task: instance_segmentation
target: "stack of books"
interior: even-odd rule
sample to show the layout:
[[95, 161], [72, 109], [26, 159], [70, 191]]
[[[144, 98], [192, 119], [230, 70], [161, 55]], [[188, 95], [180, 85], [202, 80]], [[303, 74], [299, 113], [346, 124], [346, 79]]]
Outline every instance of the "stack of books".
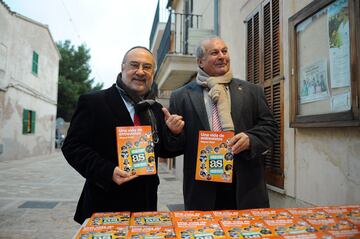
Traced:
[[360, 205], [345, 205], [343, 206], [330, 206], [322, 207], [275, 209], [271, 208], [263, 209], [236, 210], [214, 211], [187, 211], [165, 212], [116, 212], [94, 213], [79, 230], [74, 238], [79, 239], [111, 238], [150, 239], [171, 238], [203, 239], [238, 238], [282, 238], [286, 239], [309, 238], [360, 238]]

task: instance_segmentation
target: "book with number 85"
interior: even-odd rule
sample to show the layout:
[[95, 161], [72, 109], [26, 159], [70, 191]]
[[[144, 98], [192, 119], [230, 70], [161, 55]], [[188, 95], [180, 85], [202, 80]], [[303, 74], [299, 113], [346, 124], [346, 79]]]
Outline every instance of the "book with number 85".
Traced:
[[117, 148], [119, 165], [120, 169], [128, 172], [134, 174], [141, 175], [145, 175], [156, 174], [156, 165], [154, 151], [154, 144], [152, 136], [151, 126], [131, 126], [129, 127], [116, 127]]

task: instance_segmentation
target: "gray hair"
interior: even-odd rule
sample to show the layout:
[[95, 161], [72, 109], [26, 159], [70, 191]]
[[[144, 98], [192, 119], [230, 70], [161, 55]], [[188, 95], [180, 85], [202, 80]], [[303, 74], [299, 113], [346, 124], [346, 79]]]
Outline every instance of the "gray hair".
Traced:
[[219, 39], [219, 40], [223, 41], [219, 36], [213, 35], [211, 36], [206, 38], [200, 41], [196, 49], [195, 54], [196, 58], [199, 59], [203, 58], [204, 54], [205, 54], [206, 50], [204, 46], [204, 44], [208, 41], [215, 39]]

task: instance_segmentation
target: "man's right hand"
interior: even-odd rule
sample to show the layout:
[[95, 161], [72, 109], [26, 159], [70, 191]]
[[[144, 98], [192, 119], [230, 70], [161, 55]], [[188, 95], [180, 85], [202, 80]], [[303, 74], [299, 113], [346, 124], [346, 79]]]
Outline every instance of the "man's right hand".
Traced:
[[129, 181], [139, 176], [135, 174], [133, 176], [132, 174], [122, 170], [117, 166], [114, 170], [113, 173], [112, 180], [118, 185], [120, 185]]
[[179, 135], [182, 131], [185, 124], [186, 123], [182, 120], [183, 118], [184, 117], [174, 114], [171, 115], [169, 111], [164, 107], [163, 106], [162, 110], [165, 116], [166, 125], [167, 125], [172, 134], [177, 135]]

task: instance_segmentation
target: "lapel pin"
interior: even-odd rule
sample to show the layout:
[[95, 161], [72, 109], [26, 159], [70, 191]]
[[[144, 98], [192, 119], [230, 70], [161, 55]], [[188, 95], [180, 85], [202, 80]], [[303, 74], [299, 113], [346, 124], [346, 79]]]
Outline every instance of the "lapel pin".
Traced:
[[238, 86], [238, 90], [241, 91], [242, 89], [242, 87], [240, 86]]

